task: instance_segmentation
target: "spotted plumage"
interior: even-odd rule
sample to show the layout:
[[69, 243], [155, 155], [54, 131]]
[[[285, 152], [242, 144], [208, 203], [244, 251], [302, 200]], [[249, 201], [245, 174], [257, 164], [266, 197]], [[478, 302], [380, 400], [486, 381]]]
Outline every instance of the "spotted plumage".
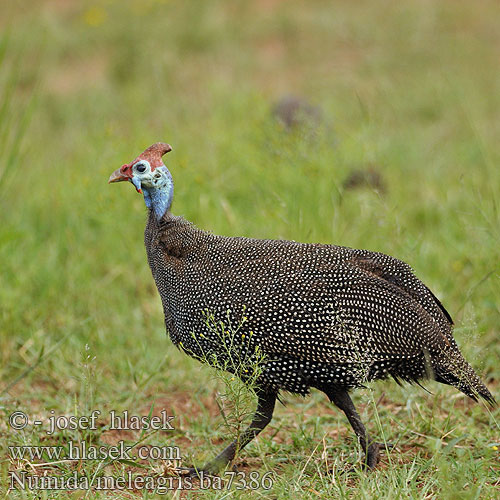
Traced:
[[[431, 291], [417, 278], [405, 262], [380, 253], [331, 245], [307, 244], [290, 241], [218, 236], [201, 230], [181, 217], [174, 216], [170, 211], [173, 187], [170, 174], [161, 161], [161, 155], [170, 150], [170, 146], [159, 143], [151, 147], [131, 163], [114, 172], [109, 181], [130, 180], [139, 192], [143, 189], [150, 212], [144, 236], [148, 261], [163, 304], [166, 328], [174, 344], [196, 358], [206, 361], [228, 358], [227, 346], [214, 332], [208, 317], [216, 324], [237, 325], [232, 331], [230, 359], [251, 361], [258, 355], [264, 355], [257, 382], [258, 412], [239, 444], [234, 442], [204, 469], [213, 472], [233, 459], [237, 446], [242, 447], [270, 421], [276, 397], [281, 390], [306, 395], [312, 387], [324, 391], [346, 414], [367, 453], [368, 466], [375, 466], [379, 446], [369, 438], [347, 392], [368, 381], [393, 376], [396, 380], [412, 382], [429, 377], [454, 386], [472, 398], [480, 396], [493, 403], [493, 397], [461, 354], [453, 337], [451, 317]], [[233, 365], [227, 364], [226, 369], [238, 371]], [[245, 381], [246, 373], [236, 373]], [[146, 172], [139, 171], [146, 161]]]

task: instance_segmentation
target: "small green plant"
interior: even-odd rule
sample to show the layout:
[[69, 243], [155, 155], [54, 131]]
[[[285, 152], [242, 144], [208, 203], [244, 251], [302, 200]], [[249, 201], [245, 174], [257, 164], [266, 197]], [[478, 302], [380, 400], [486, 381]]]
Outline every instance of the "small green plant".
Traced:
[[208, 310], [204, 311], [207, 333], [192, 334], [197, 344], [197, 350], [196, 357], [215, 368], [214, 376], [224, 385], [224, 392], [217, 394], [216, 400], [223, 418], [224, 424], [232, 438], [239, 442], [242, 434], [255, 412], [254, 407], [255, 392], [258, 388], [261, 375], [268, 359], [263, 350], [252, 342], [253, 332], [246, 327], [248, 319], [245, 313], [247, 308], [243, 306], [241, 315], [235, 324], [231, 317], [231, 309], [226, 310], [225, 320], [217, 319], [215, 315]]

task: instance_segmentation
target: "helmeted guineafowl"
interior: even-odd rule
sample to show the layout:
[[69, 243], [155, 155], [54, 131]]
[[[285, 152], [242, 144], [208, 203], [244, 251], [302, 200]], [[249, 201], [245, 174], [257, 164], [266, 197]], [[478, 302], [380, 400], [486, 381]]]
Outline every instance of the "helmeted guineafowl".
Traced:
[[[258, 355], [264, 355], [257, 381], [257, 411], [248, 429], [200, 471], [214, 472], [226, 466], [234, 457], [237, 448], [241, 449], [270, 423], [278, 393], [282, 391], [305, 395], [311, 387], [323, 391], [346, 415], [366, 453], [366, 463], [370, 468], [376, 465], [380, 445], [370, 439], [350, 398], [349, 391], [368, 381], [393, 376], [396, 380], [409, 382], [430, 378], [455, 387], [476, 401], [478, 395], [494, 405], [494, 398], [461, 354], [452, 334], [452, 318], [437, 298], [414, 274], [406, 263], [381, 253], [330, 245], [219, 236], [201, 230], [181, 217], [174, 216], [170, 211], [173, 194], [172, 178], [161, 157], [172, 149], [168, 144], [155, 143], [130, 163], [122, 166], [111, 175], [109, 182], [130, 181], [143, 196], [150, 213], [144, 235], [148, 261], [163, 304], [166, 328], [174, 344], [196, 358], [206, 361], [228, 358], [227, 346], [210, 326], [207, 315], [217, 324], [240, 324], [230, 343], [230, 358], [251, 360]], [[237, 371], [230, 363], [226, 369]], [[245, 380], [245, 372], [236, 374]]]

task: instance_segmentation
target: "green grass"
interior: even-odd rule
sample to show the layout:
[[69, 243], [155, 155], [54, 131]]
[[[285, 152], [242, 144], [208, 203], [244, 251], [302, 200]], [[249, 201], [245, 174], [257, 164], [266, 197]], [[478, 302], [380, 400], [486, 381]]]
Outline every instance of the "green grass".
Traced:
[[[46, 2], [4, 2], [1, 8], [0, 93], [0, 205], [3, 215], [0, 227], [0, 359], [1, 401], [0, 449], [2, 481], [19, 464], [9, 461], [7, 445], [66, 445], [70, 439], [96, 444], [139, 441], [141, 432], [63, 431], [49, 437], [31, 426], [17, 433], [7, 426], [7, 416], [17, 409], [42, 420], [51, 415], [85, 415], [98, 408], [105, 416], [110, 409], [145, 415], [165, 409], [176, 414], [175, 431], [150, 435], [148, 444], [180, 446], [184, 465], [200, 464], [220, 451], [228, 436], [214, 399], [223, 388], [210, 370], [178, 352], [165, 336], [161, 306], [147, 263], [142, 239], [145, 217], [143, 202], [130, 186], [106, 185], [110, 173], [155, 141], [168, 141], [174, 149], [166, 158], [175, 180], [174, 212], [215, 233], [329, 243], [382, 251], [407, 261], [445, 304], [456, 322], [455, 336], [464, 353], [498, 399], [500, 294], [499, 121], [500, 104], [498, 2], [397, 2], [200, 1]], [[472, 403], [452, 388], [428, 383], [431, 396], [418, 387], [400, 387], [388, 380], [357, 391], [354, 398], [371, 433], [397, 445], [371, 475], [360, 470], [361, 455], [345, 418], [318, 393], [307, 399], [286, 397], [287, 406], [279, 405], [269, 428], [242, 452], [236, 463], [242, 471], [275, 472], [273, 491], [186, 492], [173, 498], [497, 498], [499, 487], [499, 413]], [[286, 94], [300, 95], [324, 110], [325, 122], [314, 134], [285, 131], [269, 114], [273, 101]], [[354, 169], [375, 166], [386, 183], [385, 195], [369, 189], [345, 190], [342, 183]], [[133, 467], [124, 463], [103, 463], [98, 460], [46, 468], [59, 475], [77, 470], [91, 477], [103, 471], [119, 476]], [[114, 491], [95, 498], [155, 498], [154, 494]], [[49, 492], [39, 498], [81, 498], [78, 493]], [[150, 474], [162, 465], [153, 461], [145, 470]], [[31, 493], [16, 492], [11, 498], [31, 498]]]

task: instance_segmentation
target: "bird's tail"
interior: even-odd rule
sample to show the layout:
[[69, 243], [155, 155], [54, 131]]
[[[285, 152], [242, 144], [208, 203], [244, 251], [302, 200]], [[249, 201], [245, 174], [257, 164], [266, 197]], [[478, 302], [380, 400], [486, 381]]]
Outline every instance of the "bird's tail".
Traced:
[[453, 350], [442, 353], [437, 357], [433, 357], [431, 361], [434, 378], [438, 381], [455, 387], [474, 400], [478, 402], [478, 396], [487, 401], [490, 405], [495, 406], [497, 404], [493, 396], [481, 380], [472, 367], [464, 358], [458, 350]]

